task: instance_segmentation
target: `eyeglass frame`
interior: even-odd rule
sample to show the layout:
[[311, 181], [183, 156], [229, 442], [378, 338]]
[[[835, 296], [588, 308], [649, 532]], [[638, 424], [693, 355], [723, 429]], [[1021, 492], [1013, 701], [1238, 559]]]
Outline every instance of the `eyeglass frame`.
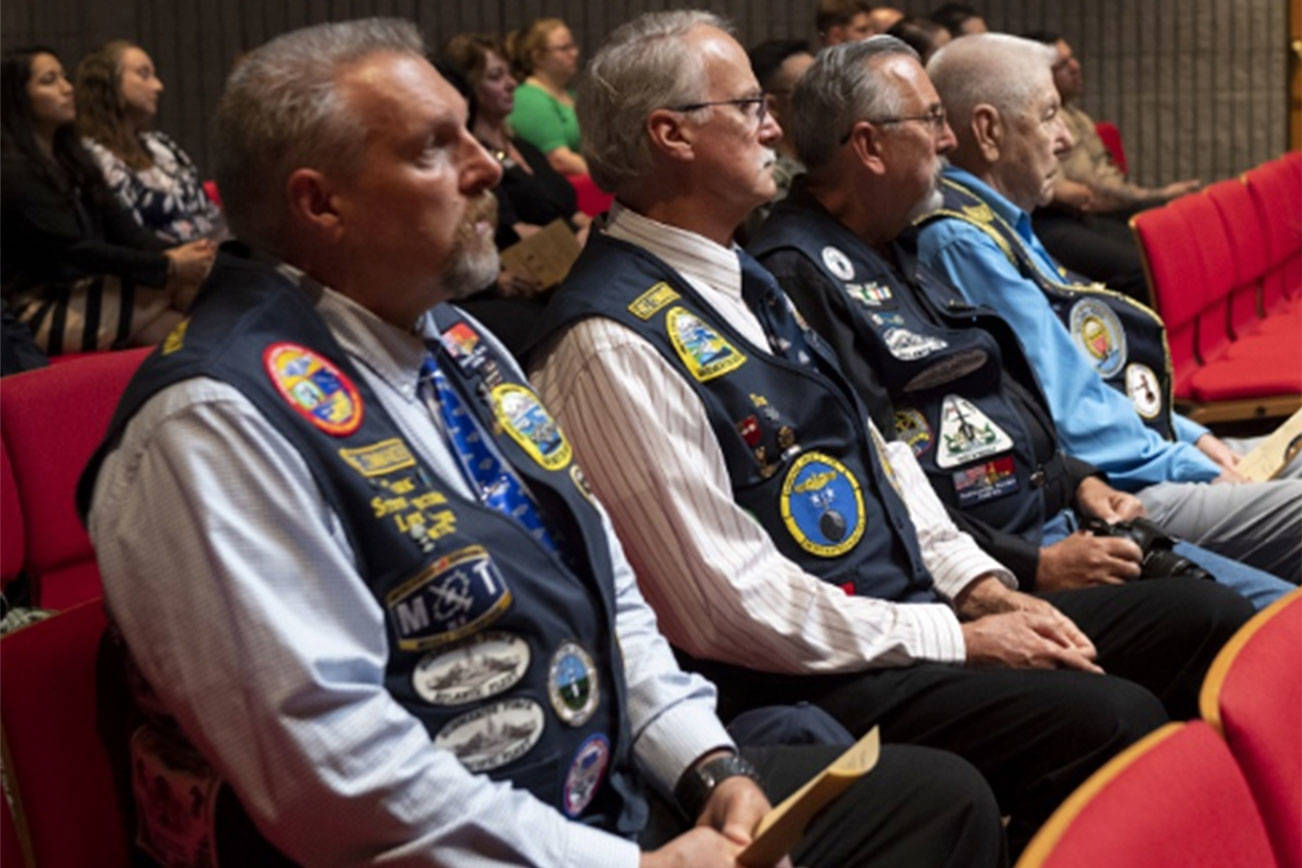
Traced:
[[[927, 122], [931, 127], [933, 132], [940, 132], [947, 123], [948, 117], [943, 105], [935, 105], [924, 114], [880, 119], [864, 118], [857, 120], [855, 124], [864, 121], [878, 125], [898, 124], [898, 123], [918, 121]], [[854, 132], [854, 126], [838, 141], [840, 145], [847, 144]]]
[[762, 126], [769, 112], [768, 107], [768, 92], [755, 96], [721, 100], [706, 101], [673, 106], [664, 106], [666, 110], [677, 112], [689, 112], [720, 105], [732, 105], [740, 108], [744, 106], [755, 105], [759, 106], [756, 116], [758, 125]]

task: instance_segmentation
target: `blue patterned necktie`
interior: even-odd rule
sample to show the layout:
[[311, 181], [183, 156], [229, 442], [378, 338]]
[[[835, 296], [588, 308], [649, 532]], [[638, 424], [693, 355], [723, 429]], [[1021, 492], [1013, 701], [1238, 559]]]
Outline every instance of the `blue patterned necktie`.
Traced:
[[772, 352], [788, 360], [816, 368], [814, 356], [805, 332], [791, 311], [787, 300], [776, 280], [756, 261], [743, 251], [738, 251], [742, 281], [741, 292], [743, 300], [759, 321], [768, 339]]
[[541, 543], [553, 553], [558, 553], [558, 547], [542, 521], [537, 505], [515, 473], [500, 456], [473, 413], [468, 410], [431, 355], [427, 354], [421, 366], [420, 385], [422, 396], [433, 412], [436, 404], [463, 475], [482, 503], [516, 520]]

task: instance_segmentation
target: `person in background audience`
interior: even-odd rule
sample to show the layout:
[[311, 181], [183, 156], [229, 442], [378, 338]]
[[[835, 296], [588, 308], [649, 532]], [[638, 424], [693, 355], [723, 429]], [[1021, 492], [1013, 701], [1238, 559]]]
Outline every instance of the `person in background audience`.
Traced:
[[[218, 110], [219, 179], [237, 239], [185, 327], [133, 379], [78, 492], [102, 571], [112, 630], [101, 667], [102, 723], [140, 854], [168, 864], [486, 866], [496, 865], [732, 868], [763, 814], [841, 753], [839, 746], [737, 748], [716, 718], [711, 684], [678, 668], [567, 439], [493, 335], [448, 303], [490, 279], [497, 269], [490, 224], [499, 165], [466, 130], [466, 104], [430, 65], [411, 23], [373, 19], [322, 25], [286, 34], [249, 53], [233, 70]], [[934, 750], [886, 745], [878, 765], [817, 817], [792, 855], [802, 866], [994, 866], [1005, 856], [997, 808], [981, 778], [960, 759]]]
[[77, 112], [76, 127], [87, 149], [100, 168], [110, 189], [141, 225], [167, 243], [178, 244], [202, 238], [221, 240], [226, 230], [220, 210], [204, 193], [197, 170], [187, 154], [168, 136], [150, 128], [157, 113], [159, 95], [165, 90], [147, 53], [129, 42], [115, 39], [85, 56], [77, 67], [75, 89]]
[[162, 339], [177, 322], [213, 263], [216, 247], [206, 239], [170, 247], [140, 227], [115, 199], [76, 136], [74, 93], [57, 55], [50, 49], [37, 47], [7, 51], [0, 65], [0, 112], [3, 124], [0, 238], [0, 282], [7, 305], [31, 328], [42, 348], [51, 355], [154, 343]]
[[968, 302], [992, 308], [1013, 326], [1047, 399], [1065, 452], [1104, 471], [1115, 488], [1137, 494], [1150, 518], [1173, 535], [1298, 584], [1302, 570], [1302, 460], [1294, 460], [1277, 480], [1261, 483], [1245, 482], [1236, 470], [1239, 454], [1205, 427], [1174, 411], [1170, 403], [1171, 370], [1162, 320], [1120, 294], [1095, 288], [1060, 267], [1033, 233], [1027, 212], [1048, 200], [1061, 171], [1057, 157], [1072, 141], [1059, 112], [1059, 99], [1050, 70], [1053, 48], [1005, 34], [983, 34], [954, 40], [934, 56], [926, 69], [946, 109], [957, 142], [942, 177], [942, 205], [923, 216], [918, 238], [918, 263], [962, 292]]
[[873, 6], [869, 13], [869, 22], [874, 34], [885, 33], [898, 22], [905, 17], [903, 11], [891, 6]]
[[977, 10], [969, 4], [957, 2], [948, 2], [935, 9], [929, 17], [933, 21], [945, 28], [954, 39], [964, 35], [988, 32], [985, 20]]
[[[759, 44], [748, 53], [751, 67], [766, 97], [768, 111], [781, 127], [790, 115], [792, 93], [798, 79], [814, 60], [809, 44], [802, 40], [775, 39]], [[756, 228], [764, 220], [773, 204], [785, 197], [792, 181], [805, 170], [788, 138], [784, 137], [775, 144], [776, 158], [771, 169], [776, 191], [772, 201], [758, 207], [747, 220], [747, 229]]]
[[890, 35], [900, 39], [916, 51], [924, 64], [934, 52], [951, 40], [952, 36], [945, 27], [928, 18], [910, 16], [901, 19], [885, 32]]
[[864, 0], [819, 0], [815, 18], [815, 26], [822, 46], [833, 45], [848, 41], [857, 41], [873, 35], [874, 31], [870, 13], [873, 6]]
[[526, 77], [515, 92], [515, 103], [508, 120], [516, 133], [544, 153], [553, 168], [566, 175], [588, 174], [587, 165], [580, 153], [580, 133], [570, 86], [579, 69], [580, 48], [566, 25], [559, 18], [540, 18], [513, 36], [508, 45], [517, 73]]

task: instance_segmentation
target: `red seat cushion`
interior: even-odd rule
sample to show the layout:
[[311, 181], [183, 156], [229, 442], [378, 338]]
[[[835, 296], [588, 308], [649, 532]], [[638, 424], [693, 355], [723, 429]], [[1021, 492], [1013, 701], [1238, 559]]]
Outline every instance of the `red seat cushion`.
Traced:
[[1192, 399], [1205, 402], [1252, 399], [1265, 397], [1302, 394], [1302, 369], [1285, 370], [1278, 364], [1256, 358], [1240, 359], [1226, 359], [1201, 367], [1190, 375], [1188, 382]]
[[565, 176], [576, 191], [578, 209], [585, 214], [592, 217], [598, 216], [608, 210], [613, 202], [614, 198], [612, 194], [607, 193], [599, 188], [589, 175], [579, 174]]
[[1302, 591], [1295, 591], [1257, 615], [1230, 640], [1209, 669], [1200, 701], [1203, 716], [1222, 733], [1244, 773], [1273, 842], [1280, 865], [1302, 865], [1302, 679], [1298, 672], [1298, 661], [1302, 660]]
[[1203, 721], [1169, 724], [1127, 749], [1094, 774], [1064, 802], [1028, 846], [1017, 868], [1076, 868], [1186, 868], [1193, 865], [1227, 868], [1274, 865], [1268, 836], [1243, 775], [1223, 740]]

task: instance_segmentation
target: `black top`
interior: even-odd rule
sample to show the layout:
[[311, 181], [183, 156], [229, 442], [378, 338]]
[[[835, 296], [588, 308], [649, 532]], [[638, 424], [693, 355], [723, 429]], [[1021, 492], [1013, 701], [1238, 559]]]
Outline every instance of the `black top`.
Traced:
[[543, 152], [517, 136], [511, 142], [532, 170], [532, 174], [508, 158], [503, 163], [504, 174], [495, 192], [499, 205], [499, 226], [495, 239], [498, 248], [505, 248], [521, 239], [511, 226], [518, 221], [542, 227], [559, 218], [568, 221], [577, 210], [577, 194], [566, 178], [552, 167]]
[[100, 274], [111, 274], [145, 285], [162, 287], [167, 281], [167, 259], [161, 252], [166, 245], [142, 227], [114, 200], [105, 187], [81, 188], [74, 194], [57, 189], [25, 156], [6, 154], [0, 162], [0, 198], [3, 204], [0, 219], [0, 281], [6, 293], [35, 285], [63, 282]]

